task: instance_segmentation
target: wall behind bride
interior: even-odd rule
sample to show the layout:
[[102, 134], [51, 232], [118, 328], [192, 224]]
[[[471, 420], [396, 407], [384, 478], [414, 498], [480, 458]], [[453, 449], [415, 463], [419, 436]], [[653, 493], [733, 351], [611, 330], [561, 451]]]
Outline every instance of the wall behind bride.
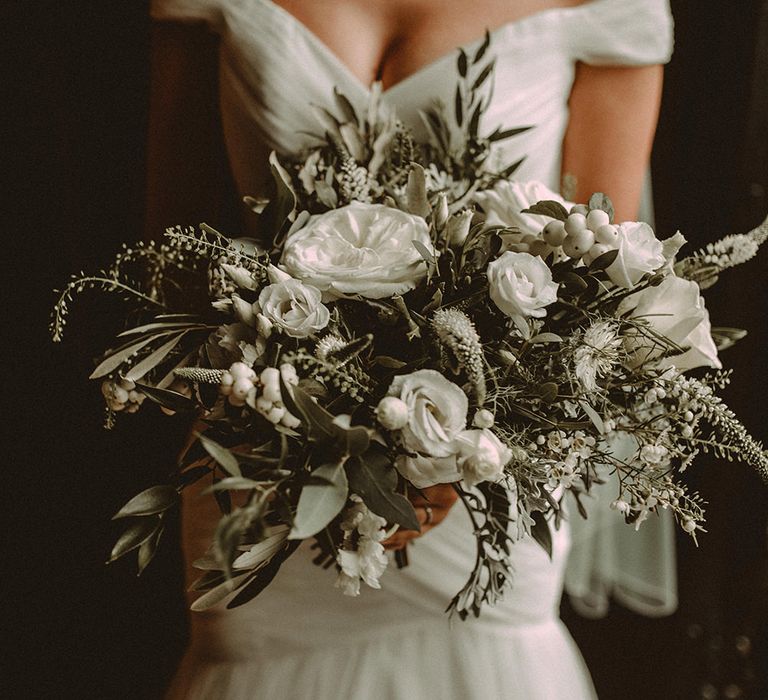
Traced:
[[[14, 196], [3, 190], [12, 215], [6, 261], [25, 276], [19, 288], [5, 287], [18, 301], [3, 297], [10, 315], [5, 348], [13, 409], [4, 420], [10, 453], [5, 461], [14, 476], [8, 507], [3, 509], [6, 577], [3, 586], [6, 596], [2, 662], [3, 696], [22, 698], [158, 698], [184, 642], [184, 605], [180, 595], [178, 548], [170, 541], [155, 570], [138, 580], [128, 565], [104, 566], [116, 533], [108, 519], [138, 486], [155, 480], [171, 466], [185, 427], [166, 422], [160, 435], [144, 420], [107, 433], [101, 426], [102, 400], [85, 381], [92, 368], [92, 347], [84, 335], [64, 345], [52, 347], [46, 327], [52, 301], [51, 289], [60, 287], [71, 271], [101, 266], [122, 241], [140, 237], [143, 224], [149, 28], [148, 3], [73, 3], [26, 3], [3, 7], [3, 24], [13, 60], [3, 64], [14, 98], [9, 106], [14, 150], [4, 156], [6, 174], [13, 174]], [[87, 334], [106, 342], [118, 329], [120, 304], [94, 298]]]

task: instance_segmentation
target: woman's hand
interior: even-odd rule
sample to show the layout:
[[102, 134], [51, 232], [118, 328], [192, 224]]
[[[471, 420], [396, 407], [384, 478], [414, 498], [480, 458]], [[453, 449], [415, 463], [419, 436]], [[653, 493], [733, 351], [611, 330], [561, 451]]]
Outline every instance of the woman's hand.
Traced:
[[401, 529], [382, 543], [387, 550], [403, 550], [409, 542], [421, 536], [444, 520], [450, 510], [458, 499], [458, 495], [451, 484], [439, 484], [422, 490], [423, 495], [412, 495], [410, 499], [416, 511], [417, 517], [421, 525], [421, 531], [405, 530]]

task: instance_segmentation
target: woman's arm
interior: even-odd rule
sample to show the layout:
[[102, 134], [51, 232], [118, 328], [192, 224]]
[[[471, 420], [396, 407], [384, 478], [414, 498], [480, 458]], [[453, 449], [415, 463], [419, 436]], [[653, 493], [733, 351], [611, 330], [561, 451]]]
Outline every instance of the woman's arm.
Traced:
[[163, 22], [153, 25], [152, 37], [150, 107], [147, 152], [147, 199], [145, 233], [147, 239], [159, 239], [166, 227], [178, 224], [195, 224], [212, 216], [220, 207], [224, 195], [222, 158], [223, 151], [218, 118], [218, 94], [217, 79], [218, 39], [201, 24], [180, 24]]
[[663, 66], [625, 67], [602, 67], [579, 64], [569, 102], [570, 116], [563, 147], [563, 176], [575, 176], [576, 191], [570, 194], [576, 202], [586, 202], [593, 192], [603, 192], [610, 196], [614, 204], [617, 221], [636, 219], [645, 175], [648, 164], [659, 111], [663, 73]]

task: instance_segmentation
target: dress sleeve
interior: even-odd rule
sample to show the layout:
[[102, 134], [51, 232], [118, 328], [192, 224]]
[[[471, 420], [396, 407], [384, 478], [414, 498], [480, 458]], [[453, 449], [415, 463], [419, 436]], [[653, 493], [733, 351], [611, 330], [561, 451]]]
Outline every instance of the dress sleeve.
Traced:
[[622, 65], [635, 66], [659, 64], [669, 62], [673, 47], [673, 21], [668, 0], [592, 0], [581, 5], [577, 20], [569, 30], [575, 60], [594, 65]]
[[150, 17], [157, 21], [204, 22], [214, 31], [220, 26], [222, 13], [219, 0], [150, 0]]

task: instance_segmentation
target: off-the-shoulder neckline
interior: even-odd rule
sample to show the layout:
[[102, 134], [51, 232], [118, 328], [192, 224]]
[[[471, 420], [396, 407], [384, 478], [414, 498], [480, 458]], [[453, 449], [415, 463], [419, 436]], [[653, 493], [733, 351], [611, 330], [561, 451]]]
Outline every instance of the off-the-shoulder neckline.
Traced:
[[[352, 84], [360, 91], [368, 95], [373, 91], [373, 85], [367, 85], [311, 30], [289, 11], [271, 0], [256, 0], [276, 15], [294, 27], [330, 62], [344, 75], [348, 82]], [[493, 43], [498, 44], [506, 34], [522, 30], [528, 26], [547, 20], [551, 16], [565, 15], [582, 11], [588, 7], [591, 11], [594, 7], [616, 0], [587, 0], [576, 5], [564, 6], [548, 8], [502, 24], [488, 32]], [[485, 37], [485, 35], [460, 45], [423, 65], [415, 71], [382, 90], [381, 94], [389, 94], [400, 90], [423, 75], [441, 66], [449, 59], [455, 59], [459, 50], [463, 50], [469, 53], [480, 46]]]

